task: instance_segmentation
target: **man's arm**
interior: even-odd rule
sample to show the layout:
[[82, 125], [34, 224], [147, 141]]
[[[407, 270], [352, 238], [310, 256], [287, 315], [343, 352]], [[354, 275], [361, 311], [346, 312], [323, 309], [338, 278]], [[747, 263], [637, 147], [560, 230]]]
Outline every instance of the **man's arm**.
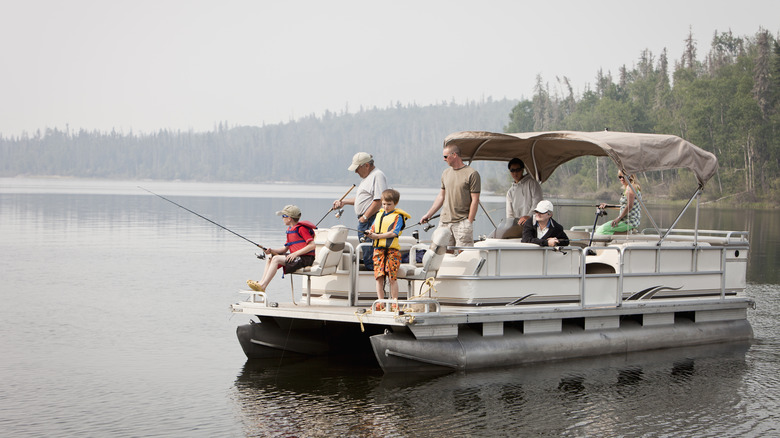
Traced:
[[445, 191], [442, 187], [433, 204], [427, 213], [421, 218], [420, 222], [427, 222], [442, 206], [444, 202], [445, 196]]
[[366, 220], [376, 213], [377, 212], [378, 212], [381, 207], [381, 200], [375, 199], [371, 203], [366, 211], [363, 215], [363, 217], [359, 218], [360, 223], [361, 222], [365, 222], [366, 221], [362, 218], [365, 216]]
[[351, 198], [350, 198], [342, 200], [337, 200], [333, 202], [333, 208], [336, 209], [340, 208], [345, 205], [354, 205], [355, 201], [355, 197]]
[[477, 214], [479, 206], [479, 199], [480, 193], [471, 193], [471, 203], [469, 209], [468, 220], [473, 223]]

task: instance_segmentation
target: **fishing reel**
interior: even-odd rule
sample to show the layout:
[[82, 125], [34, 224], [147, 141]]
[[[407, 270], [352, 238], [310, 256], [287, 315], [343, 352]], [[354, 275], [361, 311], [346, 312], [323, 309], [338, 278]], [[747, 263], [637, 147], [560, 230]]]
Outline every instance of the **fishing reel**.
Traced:
[[435, 225], [428, 222], [426, 222], [423, 226], [422, 228], [424, 232], [428, 232], [430, 230], [435, 227]]
[[607, 211], [605, 209], [597, 208], [596, 213], [596, 217], [608, 216], [606, 215], [608, 214]]
[[338, 210], [337, 211], [334, 216], [336, 217], [334, 218], [340, 219], [340, 218], [343, 214], [344, 213], [344, 209], [343, 208]]
[[267, 259], [266, 258], [266, 254], [263, 252], [261, 252], [257, 253], [256, 251], [255, 255], [258, 259], [263, 260]]

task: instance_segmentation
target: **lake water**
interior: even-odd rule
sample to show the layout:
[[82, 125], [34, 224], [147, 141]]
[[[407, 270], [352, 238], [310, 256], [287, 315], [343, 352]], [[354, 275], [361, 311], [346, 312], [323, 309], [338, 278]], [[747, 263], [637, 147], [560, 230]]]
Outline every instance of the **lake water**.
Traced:
[[[595, 358], [468, 373], [385, 375], [372, 364], [351, 363], [349, 358], [320, 358], [248, 363], [235, 336], [235, 328], [250, 318], [229, 313], [228, 304], [245, 298], [237, 292], [248, 278], [260, 279], [262, 267], [251, 244], [141, 189], [150, 189], [265, 246], [283, 242], [283, 225], [274, 212], [290, 202], [301, 206], [305, 218], [317, 222], [348, 187], [95, 181], [47, 179], [0, 179], [0, 430], [3, 436], [359, 436], [780, 436], [780, 336], [776, 316], [780, 311], [780, 278], [778, 272], [780, 212], [704, 209], [700, 228], [751, 231], [748, 293], [757, 303], [748, 314], [756, 336], [755, 342]], [[410, 212], [416, 222], [429, 206], [437, 190], [403, 188], [400, 206]], [[556, 216], [564, 225], [593, 224], [593, 208], [557, 205]], [[268, 291], [279, 300], [289, 296], [289, 281], [276, 278]], [[660, 226], [670, 226], [676, 210], [650, 206]], [[485, 197], [485, 208], [498, 218], [503, 210], [502, 197]], [[482, 211], [477, 219], [477, 234], [488, 233], [490, 226]], [[354, 227], [352, 214], [344, 214], [343, 224]], [[331, 215], [322, 222], [323, 227], [338, 223]], [[691, 226], [693, 219], [686, 214], [680, 225]]]

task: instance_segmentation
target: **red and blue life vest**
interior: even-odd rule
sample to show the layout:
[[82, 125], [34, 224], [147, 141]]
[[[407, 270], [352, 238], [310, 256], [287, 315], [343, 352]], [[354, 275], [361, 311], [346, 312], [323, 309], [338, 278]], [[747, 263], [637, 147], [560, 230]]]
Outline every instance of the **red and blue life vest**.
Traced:
[[[294, 252], [306, 246], [310, 241], [314, 239], [314, 229], [316, 229], [316, 225], [308, 221], [299, 221], [296, 225], [288, 227], [286, 234], [287, 241], [285, 245], [288, 249], [290, 253]], [[315, 251], [313, 250], [303, 255], [308, 255], [315, 256]]]

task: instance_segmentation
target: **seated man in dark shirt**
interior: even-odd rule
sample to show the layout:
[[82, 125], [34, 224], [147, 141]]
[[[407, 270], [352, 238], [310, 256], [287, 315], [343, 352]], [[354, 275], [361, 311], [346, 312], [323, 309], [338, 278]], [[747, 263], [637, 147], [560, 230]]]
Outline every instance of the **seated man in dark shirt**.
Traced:
[[547, 200], [542, 200], [537, 205], [533, 213], [533, 220], [529, 220], [524, 223], [522, 237], [521, 241], [527, 243], [534, 243], [543, 246], [569, 246], [569, 239], [561, 225], [552, 219], [553, 211], [553, 204]]

